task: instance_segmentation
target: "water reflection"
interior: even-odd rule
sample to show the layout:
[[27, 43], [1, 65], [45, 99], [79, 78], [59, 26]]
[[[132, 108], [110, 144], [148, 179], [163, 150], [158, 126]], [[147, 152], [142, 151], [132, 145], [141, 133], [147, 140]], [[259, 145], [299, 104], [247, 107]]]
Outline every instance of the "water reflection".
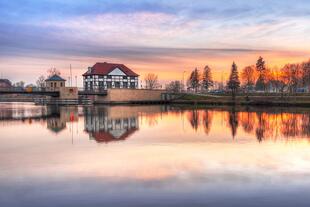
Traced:
[[66, 129], [67, 125], [67, 123], [72, 122], [78, 122], [79, 118], [78, 109], [79, 108], [75, 106], [72, 106], [68, 107], [48, 107], [47, 110], [48, 117], [47, 120], [47, 128], [56, 134], [59, 133], [65, 129]]
[[[246, 134], [250, 137], [254, 136], [259, 143], [265, 140], [270, 140], [285, 139], [289, 140], [299, 138], [310, 138], [310, 111], [307, 109], [300, 109], [291, 111], [287, 108], [274, 108], [270, 109], [248, 108], [229, 107], [221, 108], [193, 108], [189, 109], [176, 106], [137, 106], [133, 107], [121, 106], [107, 107], [109, 106], [66, 107], [23, 105], [17, 107], [13, 104], [6, 105], [2, 104], [0, 108], [0, 124], [5, 125], [14, 122], [21, 122], [31, 124], [35, 122], [45, 123], [47, 129], [57, 134], [63, 131], [67, 128], [68, 123], [78, 122], [82, 118], [84, 127], [84, 132], [88, 134], [90, 140], [94, 140], [99, 143], [104, 143], [127, 140], [132, 135], [140, 130], [140, 122], [143, 123], [143, 127], [154, 127], [162, 123], [163, 116], [174, 120], [174, 122], [182, 121], [183, 131], [191, 129], [197, 133], [203, 132], [208, 137], [213, 130], [223, 134], [229, 133], [232, 139], [237, 139], [239, 134]], [[214, 119], [219, 120], [223, 122], [214, 121]], [[184, 124], [187, 120], [188, 125]]]
[[122, 113], [118, 110], [112, 110], [108, 107], [84, 107], [84, 114], [85, 118], [84, 120], [85, 126], [85, 130], [89, 135], [90, 139], [95, 139], [99, 143], [106, 143], [114, 141], [121, 141], [129, 138], [131, 134], [135, 133], [139, 128], [138, 116], [134, 113], [130, 113], [129, 109], [127, 113]]
[[[226, 123], [226, 127], [228, 127], [232, 138], [234, 138], [238, 135], [239, 126], [241, 126], [243, 132], [250, 135], [254, 135], [259, 142], [266, 140], [275, 140], [279, 138], [284, 138], [288, 139], [295, 138], [310, 138], [310, 111], [300, 109], [301, 111], [296, 110], [291, 112], [286, 109], [267, 109], [263, 110], [256, 108], [244, 108], [228, 107], [230, 108], [204, 109], [197, 109], [186, 110], [187, 115], [190, 125], [194, 131], [199, 131], [199, 128], [203, 128], [204, 132], [208, 135], [212, 128], [212, 121], [214, 116], [223, 117]], [[224, 125], [221, 130], [225, 130]], [[201, 121], [201, 116], [204, 119]]]
[[309, 109], [274, 108], [270, 109], [227, 107], [207, 108], [172, 106], [115, 106], [111, 107], [101, 106], [77, 107], [45, 107], [30, 105], [0, 105], [0, 167], [0, 206], [154, 206], [305, 206], [309, 206], [310, 199], [307, 193], [310, 189], [309, 132]]
[[[237, 119], [239, 118], [244, 131], [249, 134], [254, 134], [259, 142], [269, 139], [270, 140], [275, 140], [278, 138], [285, 138], [289, 139], [292, 138], [305, 137], [310, 138], [310, 121], [309, 117], [310, 115], [308, 111], [302, 112], [291, 112], [293, 113], [285, 112], [262, 112], [264, 111], [252, 112], [247, 111], [245, 112], [238, 112]], [[233, 123], [238, 123], [229, 121], [232, 132], [235, 127]]]
[[213, 112], [210, 110], [205, 110], [203, 115], [204, 131], [207, 135], [208, 135], [211, 129], [213, 116]]
[[236, 114], [235, 108], [232, 108], [229, 112], [228, 117], [228, 121], [231, 131], [232, 137], [235, 138], [235, 136], [236, 136], [239, 123], [239, 117], [238, 119], [239, 114], [237, 112]]

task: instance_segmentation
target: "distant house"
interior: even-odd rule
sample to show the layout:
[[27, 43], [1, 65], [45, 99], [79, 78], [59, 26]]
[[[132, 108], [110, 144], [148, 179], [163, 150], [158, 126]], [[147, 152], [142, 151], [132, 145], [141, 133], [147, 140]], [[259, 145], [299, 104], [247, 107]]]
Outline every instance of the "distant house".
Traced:
[[138, 89], [138, 79], [139, 75], [134, 72], [123, 64], [116, 64], [104, 62], [105, 63], [96, 63], [93, 67], [89, 67], [87, 72], [83, 74], [84, 84], [84, 90], [99, 90], [101, 89], [105, 90], [111, 88], [125, 88]]
[[0, 79], [0, 88], [11, 88], [12, 86], [11, 80], [10, 82], [8, 79]]
[[61, 77], [60, 76], [55, 74], [55, 75], [52, 76], [45, 80], [46, 84], [46, 89], [50, 91], [59, 91], [59, 89], [65, 87], [65, 84], [66, 80]]

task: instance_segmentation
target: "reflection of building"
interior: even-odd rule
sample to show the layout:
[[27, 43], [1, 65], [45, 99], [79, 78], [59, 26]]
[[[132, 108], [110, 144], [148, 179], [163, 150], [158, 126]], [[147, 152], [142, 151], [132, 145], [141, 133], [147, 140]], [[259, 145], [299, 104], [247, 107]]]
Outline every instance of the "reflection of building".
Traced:
[[[133, 114], [132, 116], [115, 116], [111, 115], [111, 111], [108, 111], [107, 108], [102, 108], [98, 107], [98, 108], [89, 107], [84, 109], [85, 123], [85, 131], [89, 133], [91, 139], [95, 139], [98, 142], [103, 142], [108, 143], [106, 142], [125, 140], [139, 128], [138, 117]], [[108, 110], [114, 110], [112, 107]]]
[[133, 89], [138, 88], [138, 77], [139, 75], [134, 72], [123, 64], [114, 64], [105, 62], [103, 63], [96, 63], [93, 67], [89, 67], [88, 71], [87, 72], [83, 74], [84, 80], [84, 86], [85, 90], [94, 90], [103, 89], [105, 90], [109, 88], [131, 88]]
[[58, 133], [62, 131], [62, 130], [66, 128], [66, 122], [60, 118], [50, 118], [48, 119], [47, 120], [47, 128], [54, 132], [54, 133]]
[[65, 129], [68, 122], [74, 122], [78, 120], [78, 108], [76, 107], [59, 107], [61, 108], [55, 107], [49, 107], [48, 110], [48, 114], [50, 114], [53, 116], [52, 117], [47, 119], [47, 128], [54, 132], [54, 133], [58, 133]]

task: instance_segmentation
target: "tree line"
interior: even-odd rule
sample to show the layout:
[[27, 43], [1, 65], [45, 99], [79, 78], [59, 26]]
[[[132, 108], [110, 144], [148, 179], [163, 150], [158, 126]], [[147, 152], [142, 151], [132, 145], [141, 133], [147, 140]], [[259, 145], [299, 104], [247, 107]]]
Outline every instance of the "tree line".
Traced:
[[[233, 97], [239, 91], [246, 92], [259, 91], [266, 92], [270, 91], [275, 92], [279, 92], [283, 93], [285, 91], [291, 93], [297, 93], [300, 88], [302, 92], [308, 91], [307, 87], [309, 87], [310, 83], [310, 60], [305, 62], [293, 64], [286, 64], [283, 68], [279, 69], [271, 69], [267, 66], [265, 61], [263, 57], [259, 57], [255, 65], [246, 66], [242, 70], [239, 78], [239, 73], [237, 65], [234, 61], [232, 65], [230, 73], [229, 78], [226, 83], [226, 89], [231, 91]], [[206, 66], [203, 70], [202, 74], [200, 74], [199, 70], [196, 68], [192, 71], [187, 82], [188, 89], [193, 90], [196, 92], [200, 89], [208, 91], [210, 90], [214, 83], [212, 77], [212, 72], [210, 67]]]

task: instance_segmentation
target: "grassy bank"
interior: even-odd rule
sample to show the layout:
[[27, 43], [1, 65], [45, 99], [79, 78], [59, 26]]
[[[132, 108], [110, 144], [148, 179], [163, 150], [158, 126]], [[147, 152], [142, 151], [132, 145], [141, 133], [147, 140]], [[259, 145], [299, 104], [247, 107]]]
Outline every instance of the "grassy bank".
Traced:
[[297, 96], [291, 96], [285, 95], [287, 96], [275, 95], [270, 94], [268, 95], [262, 94], [248, 95], [250, 96], [240, 95], [236, 96], [233, 100], [232, 96], [222, 95], [224, 96], [214, 95], [203, 95], [189, 94], [185, 94], [180, 98], [175, 100], [171, 103], [180, 104], [193, 104], [216, 105], [242, 105], [265, 106], [291, 106], [310, 107], [310, 96], [301, 95]]

